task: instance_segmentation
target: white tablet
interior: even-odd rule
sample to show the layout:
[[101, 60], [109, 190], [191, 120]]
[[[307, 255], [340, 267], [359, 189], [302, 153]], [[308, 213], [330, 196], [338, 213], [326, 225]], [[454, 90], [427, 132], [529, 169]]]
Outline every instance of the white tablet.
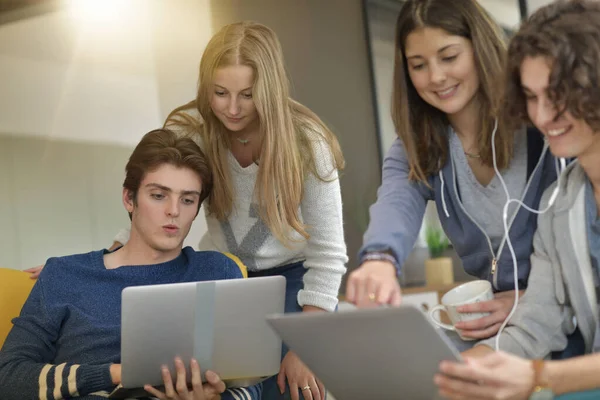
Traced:
[[336, 398], [341, 400], [390, 399], [429, 400], [437, 399], [437, 389], [432, 380], [442, 360], [461, 360], [460, 354], [445, 335], [432, 325], [425, 314], [414, 306], [406, 305], [398, 308], [385, 308], [354, 310], [334, 313], [302, 313], [272, 316], [267, 318], [269, 323], [291, 349], [296, 352]]

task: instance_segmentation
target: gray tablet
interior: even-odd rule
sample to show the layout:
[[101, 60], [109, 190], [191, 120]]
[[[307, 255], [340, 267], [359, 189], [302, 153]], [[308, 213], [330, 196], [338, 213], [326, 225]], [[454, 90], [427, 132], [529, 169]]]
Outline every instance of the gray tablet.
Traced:
[[229, 387], [246, 386], [278, 373], [281, 359], [281, 341], [266, 322], [266, 316], [275, 313], [283, 313], [285, 301], [285, 278], [280, 276], [146, 286], [128, 287], [122, 293], [122, 320], [121, 345], [122, 387], [127, 388], [141, 387], [145, 384], [160, 385], [162, 381], [160, 371], [161, 365], [168, 365], [174, 375], [173, 360], [175, 356], [181, 357], [189, 368], [189, 360], [194, 356], [199, 362], [202, 370], [210, 369], [218, 373]]
[[331, 313], [305, 313], [271, 316], [267, 318], [269, 323], [291, 349], [296, 352], [336, 398], [341, 400], [388, 399], [430, 400], [437, 399], [437, 389], [432, 378], [439, 368], [439, 362], [443, 360], [461, 360], [460, 355], [446, 336], [430, 323], [426, 315], [415, 307], [407, 305], [396, 308], [385, 308], [354, 310]]

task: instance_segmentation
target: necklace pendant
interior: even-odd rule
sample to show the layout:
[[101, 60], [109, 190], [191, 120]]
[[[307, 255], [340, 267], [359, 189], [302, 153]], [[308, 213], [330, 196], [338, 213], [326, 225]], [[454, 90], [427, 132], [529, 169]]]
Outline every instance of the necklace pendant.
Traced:
[[467, 157], [476, 159], [481, 158], [481, 155], [478, 153], [471, 153], [464, 151], [464, 153]]
[[236, 138], [241, 144], [246, 145], [249, 143], [249, 139], [246, 139]]

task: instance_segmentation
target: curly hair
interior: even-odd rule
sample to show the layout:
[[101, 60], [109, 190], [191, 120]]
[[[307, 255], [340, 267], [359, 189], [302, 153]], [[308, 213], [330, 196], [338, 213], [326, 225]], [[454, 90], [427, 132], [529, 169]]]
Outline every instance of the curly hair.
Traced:
[[516, 124], [525, 123], [532, 124], [527, 113], [526, 100], [520, 77], [520, 71], [523, 61], [529, 57], [543, 57], [547, 59], [551, 72], [549, 78], [547, 93], [560, 115], [567, 111], [576, 118], [584, 120], [595, 131], [600, 129], [600, 2], [593, 0], [561, 0], [539, 9], [523, 25], [509, 43], [505, 101], [506, 118]]

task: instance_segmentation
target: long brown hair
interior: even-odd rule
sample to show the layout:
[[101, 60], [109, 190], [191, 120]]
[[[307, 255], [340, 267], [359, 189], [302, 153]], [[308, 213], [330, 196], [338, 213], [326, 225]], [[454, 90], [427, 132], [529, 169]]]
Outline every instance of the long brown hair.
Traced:
[[[446, 132], [449, 124], [447, 116], [441, 111], [430, 105], [421, 98], [414, 87], [408, 73], [405, 47], [407, 36], [418, 28], [439, 28], [450, 34], [463, 37], [471, 41], [480, 82], [480, 87], [477, 94], [479, 107], [478, 147], [482, 163], [489, 166], [493, 166], [491, 138], [495, 119], [500, 113], [502, 82], [506, 51], [504, 38], [501, 29], [475, 0], [409, 0], [404, 3], [397, 20], [396, 29], [396, 49], [393, 84], [392, 117], [398, 135], [403, 142], [407, 153], [410, 167], [409, 178], [418, 181], [427, 182], [427, 177], [439, 171], [447, 161], [448, 147]], [[499, 123], [495, 141], [498, 168], [506, 168], [509, 164], [512, 155], [513, 133], [507, 134], [503, 119]]]
[[[335, 170], [343, 170], [344, 160], [340, 146], [334, 134], [311, 110], [290, 98], [290, 86], [284, 66], [282, 49], [276, 35], [269, 27], [253, 22], [241, 22], [225, 26], [215, 34], [206, 47], [201, 60], [197, 99], [172, 111], [164, 126], [181, 125], [188, 133], [199, 134], [213, 171], [215, 184], [208, 200], [208, 211], [222, 221], [232, 212], [234, 192], [227, 162], [228, 138], [225, 128], [212, 111], [210, 101], [213, 94], [213, 77], [216, 69], [232, 65], [245, 65], [251, 67], [254, 73], [252, 96], [259, 117], [262, 140], [259, 168], [255, 191], [261, 217], [276, 238], [285, 245], [289, 245], [294, 230], [308, 240], [309, 235], [299, 216], [299, 208], [304, 192], [304, 181], [309, 173], [322, 180], [329, 180]], [[320, 166], [323, 160], [315, 159], [314, 150], [315, 142], [324, 142], [330, 151], [331, 167], [327, 172]], [[200, 113], [201, 121], [189, 113], [196, 110]]]

